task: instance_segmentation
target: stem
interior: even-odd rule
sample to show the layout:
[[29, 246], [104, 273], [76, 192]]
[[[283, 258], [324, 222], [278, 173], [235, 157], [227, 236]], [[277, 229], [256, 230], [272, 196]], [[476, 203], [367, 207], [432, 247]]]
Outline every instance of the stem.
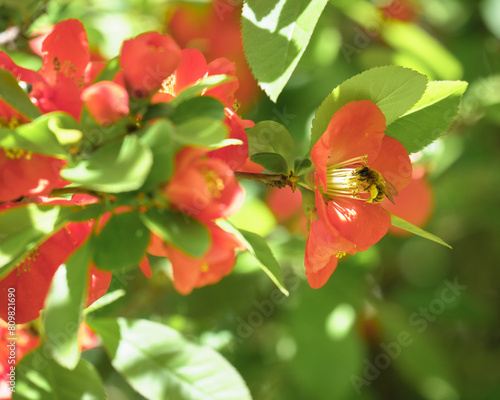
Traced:
[[235, 171], [234, 174], [236, 178], [240, 179], [244, 179], [251, 180], [266, 184], [268, 186], [272, 187], [283, 188], [289, 186], [295, 191], [297, 181], [298, 181], [297, 177], [293, 176], [293, 172], [288, 176], [284, 174], [270, 174], [254, 173]]

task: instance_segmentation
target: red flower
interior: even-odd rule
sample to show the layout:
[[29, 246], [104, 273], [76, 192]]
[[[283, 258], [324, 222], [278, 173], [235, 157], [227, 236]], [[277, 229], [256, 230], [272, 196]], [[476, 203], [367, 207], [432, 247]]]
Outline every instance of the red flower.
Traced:
[[[13, 375], [11, 372], [11, 368], [18, 364], [23, 357], [40, 345], [40, 338], [37, 333], [31, 329], [29, 325], [15, 325], [15, 331], [8, 330], [9, 325], [0, 318], [0, 399], [10, 399], [13, 391], [9, 390], [14, 386], [11, 383], [15, 384], [15, 370]], [[15, 338], [16, 340], [9, 340], [9, 338]]]
[[87, 108], [90, 114], [100, 125], [105, 126], [110, 125], [125, 117], [129, 112], [128, 100], [129, 100], [128, 94], [124, 87], [112, 81], [101, 81], [84, 89], [81, 97]]
[[[92, 230], [93, 222], [81, 222], [69, 223], [50, 237], [27, 255], [24, 260], [20, 262], [18, 266], [0, 281], [0, 295], [6, 297], [9, 288], [16, 288], [16, 323], [24, 323], [38, 318], [40, 310], [44, 308], [44, 304], [54, 275], [59, 267], [86, 241]], [[111, 273], [101, 271], [94, 267], [89, 270], [89, 278], [88, 305], [106, 293], [111, 279]], [[41, 203], [62, 204], [76, 204], [76, 202], [63, 199], [41, 199]], [[1, 308], [0, 313], [0, 318], [7, 320], [7, 308]], [[2, 209], [11, 208], [9, 204]]]
[[[434, 194], [431, 186], [427, 178], [423, 167], [414, 168], [411, 182], [403, 189], [399, 193], [396, 204], [392, 204], [385, 200], [383, 203], [384, 208], [391, 213], [419, 227], [423, 227], [429, 220], [432, 214], [435, 204]], [[392, 234], [400, 236], [410, 235], [410, 233], [399, 228], [391, 226], [389, 232]]]
[[241, 36], [241, 6], [225, 0], [216, 0], [205, 6], [177, 5], [168, 25], [169, 32], [182, 47], [196, 48], [202, 51], [208, 60], [213, 60], [223, 57], [235, 62], [237, 75], [240, 82], [236, 95], [237, 100], [242, 103], [244, 109], [249, 109], [258, 98], [261, 92], [256, 81], [251, 72], [245, 58]]
[[135, 38], [125, 41], [122, 46], [119, 59], [125, 77], [125, 81], [132, 95], [138, 98], [144, 98], [155, 92], [161, 87], [162, 83], [167, 77], [171, 75], [178, 65], [180, 60], [180, 49], [173, 39], [169, 36], [160, 34], [156, 32], [150, 32], [139, 35]]
[[347, 104], [334, 114], [325, 132], [314, 146], [311, 153], [312, 160], [316, 170], [316, 211], [311, 217], [311, 228], [306, 246], [305, 267], [310, 285], [315, 288], [320, 287], [326, 282], [336, 266], [339, 258], [348, 253], [353, 254], [357, 251], [364, 251], [381, 239], [387, 232], [391, 224], [389, 215], [379, 203], [388, 194], [392, 185], [398, 190], [406, 186], [411, 179], [411, 163], [405, 148], [395, 139], [385, 135], [385, 116], [374, 103], [367, 101], [355, 101]]
[[176, 290], [180, 293], [186, 295], [190, 293], [194, 289], [219, 282], [222, 278], [230, 273], [236, 261], [235, 249], [245, 250], [244, 246], [231, 234], [221, 229], [213, 221], [206, 224], [212, 241], [209, 248], [201, 257], [193, 257], [185, 253], [181, 250], [168, 243], [163, 242], [159, 237], [153, 234], [148, 251], [151, 254], [162, 257], [168, 257], [172, 265], [173, 279], [173, 283]]
[[[208, 64], [200, 51], [193, 49], [184, 49], [181, 53], [181, 61], [178, 67], [173, 74], [164, 81], [161, 92], [153, 96], [153, 102], [168, 102], [186, 88], [195, 84], [200, 80], [209, 76], [224, 74], [230, 76], [235, 76], [234, 63], [224, 58], [219, 58]], [[232, 145], [221, 148], [208, 153], [209, 157], [218, 158], [226, 162], [233, 171], [242, 168], [248, 158], [248, 140], [244, 129], [255, 125], [251, 120], [243, 120], [234, 112], [232, 108], [235, 98], [235, 92], [239, 85], [238, 80], [234, 79], [207, 91], [201, 95], [216, 97], [225, 107], [224, 111], [226, 116], [224, 122], [230, 131], [230, 138], [237, 139], [242, 141], [242, 145]]]
[[[0, 148], [0, 202], [4, 202], [13, 201], [22, 197], [29, 197], [47, 194], [54, 188], [68, 184], [60, 178], [59, 172], [65, 164], [65, 161], [51, 157], [34, 153], [30, 151], [13, 149], [6, 149]], [[0, 100], [0, 127], [6, 127], [12, 130], [22, 123], [26, 122], [25, 118], [23, 117], [8, 104]]]
[[182, 212], [197, 219], [205, 221], [220, 218], [226, 218], [240, 208], [244, 199], [244, 192], [233, 175], [233, 171], [221, 160], [208, 158], [203, 150], [186, 147], [179, 151], [175, 158], [176, 165], [173, 178], [165, 185], [164, 192], [171, 204]]
[[50, 157], [22, 150], [18, 150], [0, 149], [0, 202], [13, 201], [22, 197], [29, 197], [47, 194], [54, 188], [63, 186], [67, 183], [60, 178], [59, 172], [65, 164], [65, 161]]

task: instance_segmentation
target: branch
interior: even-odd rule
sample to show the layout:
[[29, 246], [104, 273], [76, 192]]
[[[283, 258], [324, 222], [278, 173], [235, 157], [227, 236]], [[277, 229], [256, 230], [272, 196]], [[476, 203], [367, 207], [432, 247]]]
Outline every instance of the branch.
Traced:
[[240, 179], [244, 179], [251, 180], [266, 184], [267, 186], [279, 188], [290, 187], [295, 191], [298, 178], [293, 175], [291, 171], [289, 176], [282, 174], [270, 174], [254, 173], [235, 171], [234, 174], [236, 178]]

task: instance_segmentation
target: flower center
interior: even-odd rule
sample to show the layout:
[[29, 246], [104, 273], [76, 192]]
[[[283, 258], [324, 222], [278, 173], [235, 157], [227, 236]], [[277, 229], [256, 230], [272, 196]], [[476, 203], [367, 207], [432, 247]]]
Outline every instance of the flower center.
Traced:
[[176, 77], [175, 72], [163, 81], [161, 87], [160, 92], [169, 94], [173, 96], [175, 96], [175, 91]]
[[[367, 155], [344, 161], [338, 164], [330, 166], [327, 170], [327, 186], [326, 195], [332, 199], [336, 197], [344, 197], [362, 200], [369, 203], [380, 203], [387, 195], [392, 202], [392, 197], [388, 192], [385, 180], [379, 172], [367, 166]], [[369, 194], [368, 198], [360, 196], [365, 193]]]
[[5, 153], [7, 158], [12, 159], [19, 159], [23, 157], [24, 156], [26, 160], [30, 160], [31, 158], [32, 152], [30, 151], [19, 149], [3, 149]]
[[221, 198], [221, 193], [225, 187], [223, 180], [219, 177], [215, 171], [211, 170], [204, 169], [202, 172], [204, 178], [209, 192], [212, 197], [217, 198]]

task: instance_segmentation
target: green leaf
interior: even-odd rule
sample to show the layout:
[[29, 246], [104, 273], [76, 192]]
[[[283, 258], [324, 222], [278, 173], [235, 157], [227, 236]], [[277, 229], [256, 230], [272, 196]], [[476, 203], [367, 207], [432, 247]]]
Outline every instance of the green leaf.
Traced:
[[86, 291], [89, 263], [91, 256], [91, 243], [87, 242], [69, 258], [66, 264], [61, 265], [54, 276], [46, 301], [43, 323], [44, 328], [43, 333], [46, 339], [48, 352], [59, 365], [71, 370], [77, 367], [80, 360], [80, 351], [78, 343], [78, 334]]
[[21, 361], [16, 367], [16, 390], [13, 394], [12, 400], [53, 399], [76, 400], [86, 399], [99, 400], [105, 400], [107, 397], [104, 390], [103, 384], [98, 374], [92, 364], [81, 358], [78, 364], [73, 370], [69, 370], [61, 366], [51, 359], [47, 357], [47, 350], [43, 347], [37, 349], [23, 357]]
[[282, 272], [281, 268], [274, 255], [264, 238], [257, 234], [252, 232], [237, 228], [227, 221], [220, 220], [216, 222], [221, 228], [233, 234], [244, 244], [251, 255], [258, 261], [261, 268], [271, 279], [276, 285], [282, 293], [288, 297], [289, 293], [285, 286], [283, 280]]
[[78, 222], [81, 221], [86, 221], [97, 218], [105, 212], [108, 208], [107, 204], [103, 203], [96, 203], [92, 204], [89, 204], [81, 206], [76, 206], [72, 208], [72, 213], [69, 218], [70, 221]]
[[401, 218], [391, 214], [391, 224], [394, 226], [407, 231], [414, 234], [435, 242], [452, 249], [452, 247], [441, 239], [433, 234], [429, 233], [418, 227]]
[[113, 193], [131, 191], [139, 188], [145, 181], [153, 162], [153, 158], [151, 150], [141, 143], [136, 135], [128, 135], [124, 139], [115, 141], [99, 148], [86, 159], [82, 160], [75, 165], [69, 166], [61, 171], [61, 176], [66, 179], [82, 185], [89, 189], [100, 191]]
[[285, 160], [289, 160], [292, 155], [294, 147], [294, 142], [288, 130], [282, 125], [274, 121], [265, 121], [257, 123], [254, 127], [246, 131], [248, 139], [249, 151], [249, 155], [251, 156], [258, 153], [275, 153], [281, 155]]
[[118, 214], [113, 214], [95, 240], [95, 252], [94, 259], [96, 266], [104, 270], [116, 271], [120, 271], [132, 268], [138, 265], [144, 255], [148, 245], [150, 237], [149, 231], [143, 223], [137, 212], [125, 212]]
[[387, 135], [391, 136], [399, 140], [405, 147], [409, 153], [414, 153], [422, 149], [431, 143], [444, 133], [450, 126], [458, 112], [461, 98], [467, 87], [467, 83], [462, 81], [433, 81], [428, 83], [426, 91], [422, 97], [415, 106], [389, 126], [386, 131]]
[[397, 66], [388, 66], [370, 69], [345, 81], [335, 89], [323, 102], [319, 108], [312, 123], [311, 140], [311, 148], [325, 131], [333, 115], [343, 106], [351, 101], [368, 100], [376, 104], [384, 112], [387, 127], [412, 107], [422, 96], [426, 90], [427, 78], [423, 75], [413, 70]]
[[19, 85], [15, 77], [9, 71], [1, 69], [0, 72], [0, 98], [31, 121], [42, 114], [35, 105], [31, 101], [28, 95]]
[[207, 96], [198, 97], [192, 98], [179, 104], [170, 115], [170, 118], [174, 124], [178, 125], [189, 121], [196, 118], [205, 117], [221, 121], [225, 118], [224, 105], [215, 98]]
[[317, 22], [328, 0], [290, 0], [278, 2], [274, 1], [270, 2], [255, 0], [247, 0], [244, 4], [242, 14], [242, 34], [246, 58], [258, 82], [274, 103], [296, 67], [308, 44]]
[[228, 127], [220, 120], [209, 117], [201, 117], [199, 118], [189, 120], [179, 125], [177, 125], [173, 135], [174, 139], [180, 143], [184, 144], [200, 146], [208, 146], [222, 141], [228, 137]]
[[122, 374], [127, 381], [135, 390], [148, 399], [205, 400], [227, 399], [250, 400], [251, 396], [243, 380], [231, 364], [211, 348], [191, 343], [170, 327], [146, 320], [134, 320], [120, 318], [116, 319], [97, 319], [90, 321], [89, 325], [99, 333], [114, 368]]
[[110, 60], [109, 60], [104, 68], [98, 75], [96, 78], [92, 83], [96, 83], [102, 81], [112, 81], [115, 76], [120, 69], [119, 61], [118, 57], [115, 57]]
[[140, 190], [147, 191], [168, 180], [173, 172], [174, 164], [174, 154], [175, 148], [172, 142], [173, 128], [169, 121], [165, 120], [158, 120], [152, 125], [147, 127], [145, 132], [140, 137], [140, 142], [151, 150], [153, 159], [151, 170]]
[[93, 312], [98, 310], [114, 302], [120, 298], [126, 295], [126, 291], [122, 289], [118, 289], [107, 293], [93, 303], [88, 307], [83, 310], [83, 314], [86, 315]]
[[28, 204], [21, 206], [7, 209], [0, 213], [0, 278], [9, 273], [20, 260], [29, 252], [63, 226], [68, 221], [73, 209], [72, 207], [54, 206], [47, 206], [32, 204]]
[[147, 109], [143, 116], [142, 121], [144, 123], [150, 120], [157, 118], [168, 118], [175, 108], [169, 103], [159, 102], [161, 103], [150, 104]]
[[67, 114], [59, 113], [52, 113], [41, 116], [30, 123], [21, 125], [15, 129], [11, 130], [7, 129], [0, 129], [0, 146], [5, 148], [14, 149], [23, 149], [64, 159], [70, 154], [61, 144], [60, 140], [66, 144], [68, 139], [79, 140], [82, 136], [74, 119]]
[[207, 230], [205, 226], [199, 222], [185, 214], [164, 209], [151, 208], [145, 213], [141, 213], [140, 216], [147, 227], [156, 234], [160, 236], [163, 240], [170, 243], [176, 247], [190, 255], [197, 257], [202, 256], [209, 247], [210, 243], [210, 238]]
[[259, 153], [251, 156], [251, 161], [258, 164], [262, 166], [267, 170], [271, 172], [277, 173], [288, 174], [288, 169], [286, 160], [279, 154], [273, 153]]
[[190, 86], [186, 88], [177, 95], [170, 103], [172, 106], [176, 107], [180, 104], [192, 98], [200, 96], [205, 90], [213, 88], [219, 86], [224, 83], [231, 81], [236, 78], [230, 76], [224, 75], [212, 75], [198, 81], [195, 85]]
[[298, 158], [294, 161], [294, 172], [296, 176], [300, 175], [301, 173], [306, 171], [312, 166], [312, 162], [309, 158], [305, 158], [302, 157]]

